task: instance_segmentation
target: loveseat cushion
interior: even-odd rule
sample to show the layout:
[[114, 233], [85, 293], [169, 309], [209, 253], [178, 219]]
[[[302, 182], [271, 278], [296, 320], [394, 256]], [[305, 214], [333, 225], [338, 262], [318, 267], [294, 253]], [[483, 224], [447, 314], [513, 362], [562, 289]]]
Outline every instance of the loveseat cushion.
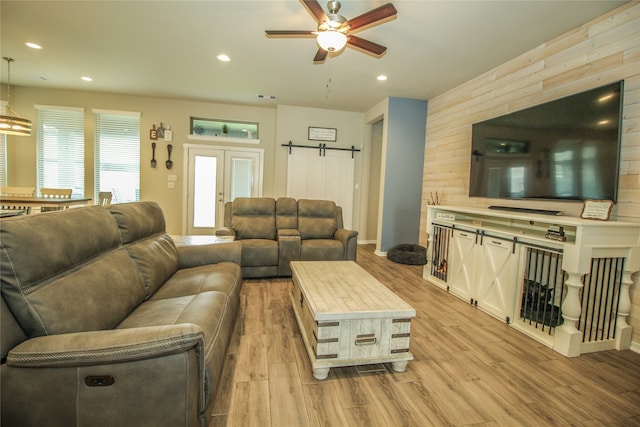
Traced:
[[276, 226], [278, 230], [283, 229], [298, 229], [298, 220], [297, 201], [293, 198], [282, 197], [276, 200]]
[[278, 241], [274, 240], [258, 239], [247, 239], [242, 241], [242, 267], [269, 266], [277, 266], [278, 264], [279, 248]]
[[300, 199], [298, 202], [298, 228], [302, 239], [332, 239], [337, 229], [336, 216], [336, 207], [335, 202], [326, 200], [312, 200]]
[[237, 239], [241, 240], [248, 239], [263, 239], [276, 240], [275, 200], [272, 198], [237, 198], [233, 201], [232, 210], [231, 227], [235, 230]]
[[300, 253], [300, 259], [308, 261], [319, 261], [344, 260], [344, 246], [339, 240], [327, 239], [308, 239], [301, 242]]
[[107, 210], [97, 206], [4, 219], [0, 231], [0, 283], [3, 297], [19, 324], [30, 337], [37, 336], [114, 328], [131, 311], [144, 300], [144, 286], [135, 264], [120, 244], [120, 234], [115, 222]]

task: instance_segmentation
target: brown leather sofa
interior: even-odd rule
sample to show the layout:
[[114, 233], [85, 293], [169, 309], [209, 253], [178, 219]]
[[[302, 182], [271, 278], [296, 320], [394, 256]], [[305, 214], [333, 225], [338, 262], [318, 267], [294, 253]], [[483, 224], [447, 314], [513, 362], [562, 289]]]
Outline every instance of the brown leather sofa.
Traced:
[[285, 198], [237, 198], [232, 202], [225, 203], [224, 227], [216, 230], [216, 236], [232, 237], [242, 243], [242, 270], [244, 278], [257, 278], [277, 276], [291, 276], [289, 262], [295, 260], [355, 260], [357, 253], [357, 231], [343, 229], [342, 209], [332, 201]]
[[7, 219], [0, 222], [1, 348], [2, 364], [0, 368], [1, 422], [2, 426], [205, 426], [207, 410], [211, 406], [238, 308], [242, 279], [240, 266], [241, 244], [234, 242], [210, 245], [177, 247], [165, 231], [164, 215], [156, 202], [114, 204], [110, 210], [96, 206]]

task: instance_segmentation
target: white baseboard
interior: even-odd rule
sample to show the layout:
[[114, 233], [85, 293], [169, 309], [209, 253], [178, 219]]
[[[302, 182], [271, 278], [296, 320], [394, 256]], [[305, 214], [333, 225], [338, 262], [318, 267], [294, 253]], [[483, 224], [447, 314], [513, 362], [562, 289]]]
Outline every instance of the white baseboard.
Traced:
[[357, 243], [358, 244], [360, 245], [365, 244], [376, 244], [376, 241], [374, 240], [358, 240]]
[[640, 355], [640, 343], [634, 342], [632, 341], [630, 346], [630, 350], [636, 353], [639, 353]]

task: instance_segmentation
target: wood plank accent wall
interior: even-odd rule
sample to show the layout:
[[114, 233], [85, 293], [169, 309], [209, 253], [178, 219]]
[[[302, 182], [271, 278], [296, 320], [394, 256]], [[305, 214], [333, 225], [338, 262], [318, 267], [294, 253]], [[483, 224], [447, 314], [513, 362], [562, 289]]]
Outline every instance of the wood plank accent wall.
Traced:
[[[578, 216], [583, 203], [559, 202], [528, 202], [473, 198], [468, 198], [468, 188], [472, 124], [538, 104], [624, 79], [624, 100], [622, 146], [618, 201], [612, 218], [624, 221], [640, 222], [640, 2], [632, 1], [611, 12], [585, 24], [534, 49], [429, 101], [428, 108], [423, 180], [420, 243], [426, 245], [426, 207], [433, 193], [438, 192], [442, 204], [461, 206], [485, 207], [491, 205], [505, 205], [560, 210], [567, 215]], [[634, 331], [633, 342], [640, 347], [640, 274], [635, 274], [632, 290], [631, 324]]]

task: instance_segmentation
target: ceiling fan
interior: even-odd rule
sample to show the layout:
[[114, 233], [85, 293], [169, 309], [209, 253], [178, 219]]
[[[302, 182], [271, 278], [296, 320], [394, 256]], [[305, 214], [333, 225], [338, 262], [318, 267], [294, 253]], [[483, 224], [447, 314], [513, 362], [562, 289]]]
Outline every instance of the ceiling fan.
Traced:
[[377, 25], [396, 16], [398, 12], [390, 2], [349, 20], [339, 14], [341, 5], [339, 1], [329, 1], [327, 5], [328, 13], [324, 12], [317, 0], [300, 0], [318, 23], [317, 31], [279, 30], [266, 30], [266, 36], [271, 37], [316, 37], [319, 47], [314, 59], [315, 63], [323, 62], [329, 52], [338, 52], [347, 45], [361, 49], [375, 56], [380, 57], [387, 51], [386, 47], [353, 35], [353, 33], [373, 25]]

